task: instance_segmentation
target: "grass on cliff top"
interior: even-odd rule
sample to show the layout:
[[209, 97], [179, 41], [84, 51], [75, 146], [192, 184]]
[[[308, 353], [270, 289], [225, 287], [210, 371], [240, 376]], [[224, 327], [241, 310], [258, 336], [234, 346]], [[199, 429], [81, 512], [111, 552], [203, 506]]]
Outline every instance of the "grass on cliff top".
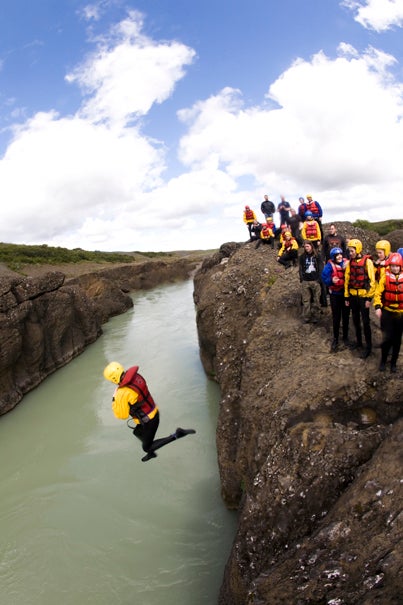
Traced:
[[358, 220], [353, 223], [352, 222], [353, 226], [366, 230], [374, 231], [381, 236], [385, 236], [393, 231], [403, 229], [403, 219], [390, 219], [385, 221], [375, 222], [371, 222], [364, 220]]
[[70, 263], [79, 263], [84, 261], [96, 263], [130, 263], [143, 258], [168, 257], [173, 255], [169, 252], [135, 252], [131, 253], [88, 251], [78, 248], [71, 250], [60, 247], [52, 247], [45, 244], [41, 245], [28, 245], [4, 243], [0, 242], [0, 262], [3, 263], [12, 270], [17, 271], [24, 265], [39, 265], [43, 264], [56, 265]]

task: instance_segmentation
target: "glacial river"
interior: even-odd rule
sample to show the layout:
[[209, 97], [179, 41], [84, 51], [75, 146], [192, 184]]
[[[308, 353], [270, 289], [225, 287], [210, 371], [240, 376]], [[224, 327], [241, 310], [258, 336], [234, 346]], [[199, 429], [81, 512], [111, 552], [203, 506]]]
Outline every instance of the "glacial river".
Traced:
[[[226, 510], [221, 501], [215, 446], [215, 432], [219, 395], [218, 387], [206, 379], [199, 359], [191, 280], [133, 295], [134, 308], [104, 325], [104, 335], [69, 365], [59, 370], [33, 391], [10, 413], [0, 418], [0, 589], [2, 605], [215, 605], [235, 530], [236, 515]], [[138, 364], [160, 409], [161, 421], [157, 437], [169, 434], [178, 426], [195, 428], [197, 432], [159, 450], [157, 458], [144, 463], [140, 444], [123, 421], [114, 418], [110, 407], [114, 386], [103, 379], [102, 369], [114, 359], [126, 366]]]

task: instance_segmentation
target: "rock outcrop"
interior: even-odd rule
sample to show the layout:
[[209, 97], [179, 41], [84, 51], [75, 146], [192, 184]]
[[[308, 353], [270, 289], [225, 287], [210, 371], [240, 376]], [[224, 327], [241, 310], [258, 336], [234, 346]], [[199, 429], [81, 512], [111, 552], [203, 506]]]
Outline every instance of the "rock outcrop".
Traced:
[[64, 272], [56, 271], [47, 272], [37, 277], [23, 277], [9, 271], [0, 276], [0, 415], [12, 410], [27, 392], [35, 387], [50, 374], [70, 361], [102, 334], [102, 324], [112, 316], [125, 312], [133, 305], [129, 292], [138, 289], [145, 289], [167, 281], [187, 278], [197, 265], [195, 261], [180, 258], [171, 262], [153, 261], [108, 268], [66, 280]]
[[[239, 510], [239, 526], [227, 565], [220, 595], [220, 605], [307, 604], [398, 604], [403, 593], [402, 562], [402, 522], [401, 447], [403, 439], [402, 402], [402, 361], [397, 374], [378, 373], [381, 334], [374, 314], [372, 318], [375, 352], [365, 361], [348, 348], [330, 354], [331, 332], [331, 310], [325, 307], [317, 325], [302, 324], [298, 269], [286, 270], [276, 262], [276, 252], [261, 245], [228, 243], [205, 262], [195, 277], [195, 299], [201, 357], [206, 373], [218, 381], [222, 392], [217, 430], [217, 451], [223, 498], [228, 507]], [[340, 232], [362, 239], [366, 250], [372, 250], [378, 236], [347, 225], [337, 225]]]

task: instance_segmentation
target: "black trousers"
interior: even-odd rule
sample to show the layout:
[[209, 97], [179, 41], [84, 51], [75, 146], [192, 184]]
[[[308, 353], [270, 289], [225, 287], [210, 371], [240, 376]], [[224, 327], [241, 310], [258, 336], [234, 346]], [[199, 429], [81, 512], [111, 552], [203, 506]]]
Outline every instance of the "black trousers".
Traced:
[[381, 322], [381, 328], [383, 335], [383, 341], [381, 347], [381, 362], [386, 363], [389, 351], [392, 349], [391, 364], [396, 365], [400, 350], [403, 331], [403, 312], [391, 312], [385, 309], [382, 309]]
[[[350, 296], [349, 298], [352, 318], [355, 329], [357, 345], [362, 345], [362, 330], [364, 333], [365, 341], [367, 349], [372, 349], [372, 334], [370, 324], [369, 308], [366, 307], [366, 302], [365, 298], [358, 296]], [[362, 322], [362, 329], [361, 326], [361, 320]]]
[[332, 314], [333, 332], [333, 336], [336, 341], [340, 340], [339, 339], [340, 325], [342, 322], [342, 337], [345, 342], [348, 338], [349, 322], [350, 308], [346, 306], [343, 293], [339, 294], [332, 294], [331, 292], [330, 297], [330, 303]]

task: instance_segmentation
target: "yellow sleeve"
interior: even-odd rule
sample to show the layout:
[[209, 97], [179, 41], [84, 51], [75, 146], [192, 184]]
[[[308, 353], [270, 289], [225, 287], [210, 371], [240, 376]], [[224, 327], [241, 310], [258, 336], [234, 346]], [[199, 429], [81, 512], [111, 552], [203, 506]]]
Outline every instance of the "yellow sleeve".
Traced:
[[301, 235], [304, 241], [306, 238], [306, 230], [305, 221], [301, 230]]
[[136, 403], [138, 398], [138, 394], [130, 388], [126, 387], [119, 387], [115, 392], [112, 403], [112, 409], [114, 414], [116, 418], [123, 420], [127, 419], [130, 414], [130, 410], [129, 405]]
[[368, 276], [370, 283], [370, 284], [369, 288], [367, 292], [367, 296], [368, 298], [372, 298], [375, 294], [376, 284], [374, 267], [373, 263], [371, 259], [367, 259], [366, 263], [366, 267]]
[[350, 269], [350, 263], [348, 262], [346, 266], [344, 280], [345, 280], [345, 284], [344, 293], [345, 298], [348, 298], [349, 296], [349, 289]]
[[292, 249], [294, 250], [298, 250], [299, 249], [298, 242], [295, 240], [294, 240], [292, 245]]
[[383, 307], [382, 299], [382, 295], [384, 291], [385, 287], [385, 274], [384, 271], [381, 275], [380, 279], [376, 286], [373, 302], [374, 307], [379, 306]]

